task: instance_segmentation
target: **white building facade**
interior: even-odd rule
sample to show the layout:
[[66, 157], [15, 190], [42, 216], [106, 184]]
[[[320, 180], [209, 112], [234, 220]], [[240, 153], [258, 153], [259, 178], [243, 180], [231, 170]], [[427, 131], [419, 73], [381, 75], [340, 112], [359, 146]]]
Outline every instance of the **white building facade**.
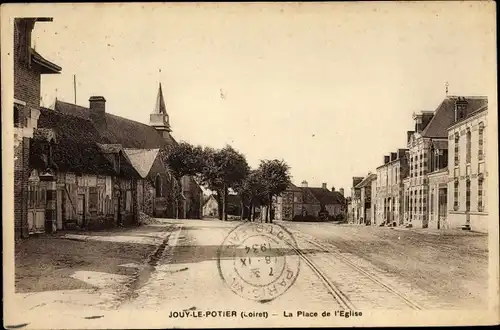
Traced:
[[461, 227], [482, 232], [488, 232], [488, 208], [487, 197], [488, 171], [486, 159], [486, 137], [488, 108], [487, 103], [471, 113], [467, 114], [463, 120], [459, 120], [448, 129], [449, 144], [448, 177], [448, 197], [449, 221], [450, 227]]

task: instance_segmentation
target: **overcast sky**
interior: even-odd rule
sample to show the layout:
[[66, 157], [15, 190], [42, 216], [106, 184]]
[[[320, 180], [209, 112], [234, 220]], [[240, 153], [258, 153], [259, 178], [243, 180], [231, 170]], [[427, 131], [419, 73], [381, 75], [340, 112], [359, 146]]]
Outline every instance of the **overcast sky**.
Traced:
[[435, 109], [445, 96], [445, 81], [449, 82], [450, 94], [487, 95], [495, 83], [494, 11], [491, 6], [468, 2], [432, 4], [370, 3], [333, 3], [325, 5], [247, 4], [196, 5], [192, 4], [154, 5], [91, 5], [47, 7], [36, 13], [54, 17], [54, 23], [37, 23], [34, 33], [37, 51], [63, 68], [62, 74], [45, 76], [42, 81], [42, 95], [45, 106], [52, 104], [57, 92], [58, 99], [73, 102], [73, 74], [77, 80], [77, 104], [87, 106], [90, 95], [103, 95], [107, 100], [106, 111], [148, 124], [161, 79], [174, 138], [196, 144], [221, 147], [228, 143], [246, 155], [251, 166], [257, 166], [259, 159], [284, 159], [291, 167], [294, 182], [309, 181], [309, 186], [320, 186], [322, 182], [349, 190], [352, 176], [363, 176], [381, 164], [384, 154], [406, 146], [406, 131], [413, 128], [411, 116], [414, 111]]

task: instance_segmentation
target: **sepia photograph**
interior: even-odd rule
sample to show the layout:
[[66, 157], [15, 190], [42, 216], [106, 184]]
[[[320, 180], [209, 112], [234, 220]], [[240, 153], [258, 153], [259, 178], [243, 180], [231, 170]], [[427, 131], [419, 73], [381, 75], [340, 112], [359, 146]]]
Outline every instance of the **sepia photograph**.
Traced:
[[3, 4], [1, 8], [3, 249], [4, 327], [8, 329], [82, 329], [417, 326], [438, 325], [490, 325], [499, 323], [499, 256], [496, 4], [491, 1], [395, 1], [391, 2], [127, 3]]

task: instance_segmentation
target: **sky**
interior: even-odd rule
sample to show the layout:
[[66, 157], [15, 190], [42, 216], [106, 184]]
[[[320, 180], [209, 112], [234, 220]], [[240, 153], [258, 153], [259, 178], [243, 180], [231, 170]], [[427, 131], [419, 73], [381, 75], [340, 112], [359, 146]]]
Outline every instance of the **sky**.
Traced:
[[105, 96], [107, 112], [145, 123], [154, 107], [159, 83], [161, 81], [173, 134], [177, 140], [219, 148], [228, 144], [245, 154], [250, 165], [256, 167], [261, 159], [284, 159], [290, 166], [294, 184], [307, 180], [310, 186], [344, 187], [347, 195], [354, 176], [363, 176], [382, 164], [384, 155], [406, 146], [406, 131], [413, 128], [412, 113], [424, 110], [435, 110], [445, 96], [445, 81], [451, 95], [488, 95], [495, 84], [495, 39], [494, 6], [482, 3], [420, 3], [241, 4], [158, 4], [70, 5], [46, 6], [37, 13], [55, 18], [52, 23], [36, 23], [33, 42], [39, 54], [63, 67], [61, 75], [45, 75], [42, 80], [42, 102], [47, 107], [56, 99], [74, 102], [73, 74], [77, 82], [76, 104], [87, 106], [89, 97], [94, 95]]

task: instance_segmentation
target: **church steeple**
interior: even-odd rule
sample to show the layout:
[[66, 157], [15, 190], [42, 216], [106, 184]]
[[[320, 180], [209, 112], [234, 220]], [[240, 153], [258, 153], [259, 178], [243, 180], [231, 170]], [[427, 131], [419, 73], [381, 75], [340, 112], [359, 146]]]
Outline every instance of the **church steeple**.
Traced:
[[167, 113], [166, 107], [162, 91], [161, 83], [159, 83], [159, 87], [154, 110], [150, 115], [150, 126], [152, 126], [159, 131], [164, 131], [171, 132], [169, 121], [169, 117]]

